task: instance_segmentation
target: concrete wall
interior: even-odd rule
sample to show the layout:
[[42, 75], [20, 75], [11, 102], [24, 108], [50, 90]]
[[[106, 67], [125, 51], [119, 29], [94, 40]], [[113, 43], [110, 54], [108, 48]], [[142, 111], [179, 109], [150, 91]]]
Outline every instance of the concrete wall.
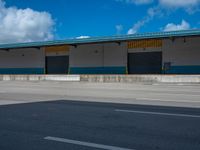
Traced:
[[130, 83], [149, 84], [161, 84], [165, 83], [176, 84], [200, 84], [200, 75], [189, 75], [191, 76], [185, 75], [0, 75], [0, 81], [54, 81], [82, 82], [88, 82], [115, 83], [121, 82], [122, 83]]
[[168, 39], [164, 40], [163, 49], [163, 64], [166, 62], [170, 62], [171, 64], [171, 68], [164, 73], [188, 74], [186, 73], [195, 74], [199, 74], [200, 72], [200, 37], [196, 38], [198, 37], [194, 38], [190, 37], [190, 38], [181, 38], [177, 38], [173, 40], [175, 41]]
[[94, 44], [80, 45], [76, 47], [71, 46], [70, 51], [70, 73], [73, 74], [125, 74], [126, 72], [127, 58], [127, 47], [126, 49], [127, 44], [125, 43], [117, 44], [119, 43], [107, 43], [105, 44]]
[[45, 53], [43, 48], [39, 49], [35, 48], [29, 48], [25, 49], [15, 49], [7, 51], [0, 51], [0, 74], [40, 74], [44, 73], [45, 63]]

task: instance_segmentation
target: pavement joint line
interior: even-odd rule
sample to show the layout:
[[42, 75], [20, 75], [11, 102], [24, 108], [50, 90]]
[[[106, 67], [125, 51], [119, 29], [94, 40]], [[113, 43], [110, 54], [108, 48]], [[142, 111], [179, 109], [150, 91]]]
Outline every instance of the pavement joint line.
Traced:
[[74, 140], [62, 138], [56, 137], [54, 137], [48, 136], [43, 139], [53, 141], [59, 142], [71, 144], [83, 146], [89, 147], [102, 149], [109, 150], [136, 150], [134, 149], [123, 148], [121, 147], [111, 146], [100, 144], [93, 143], [81, 141]]
[[118, 112], [131, 113], [144, 114], [159, 115], [171, 116], [182, 117], [196, 118], [200, 118], [200, 115], [195, 115], [181, 114], [167, 113], [156, 112], [144, 111], [139, 111], [129, 110], [115, 109], [116, 112]]

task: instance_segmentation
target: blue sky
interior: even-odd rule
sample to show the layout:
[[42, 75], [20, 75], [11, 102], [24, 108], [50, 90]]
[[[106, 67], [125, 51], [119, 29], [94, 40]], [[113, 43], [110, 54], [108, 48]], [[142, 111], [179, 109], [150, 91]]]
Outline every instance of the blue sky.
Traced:
[[[10, 12], [9, 8], [13, 8], [17, 14], [20, 10], [24, 10], [22, 17], [15, 16], [14, 20], [17, 25], [24, 21], [24, 18], [30, 17], [43, 16], [38, 22], [38, 24], [23, 26], [27, 31], [24, 34], [19, 36], [24, 36], [22, 40], [18, 40], [17, 42], [25, 41], [26, 36], [29, 35], [30, 41], [35, 41], [36, 37], [32, 38], [28, 33], [30, 28], [32, 33], [34, 33], [33, 29], [41, 28], [41, 30], [38, 34], [39, 40], [61, 39], [72, 38], [83, 36], [108, 36], [120, 34], [131, 34], [145, 32], [179, 30], [200, 28], [200, 0], [125, 0], [4, 0], [6, 1], [0, 0], [5, 4], [2, 7], [6, 9], [7, 19]], [[18, 35], [23, 30], [21, 26], [19, 26], [20, 32], [15, 34], [14, 36]], [[27, 8], [30, 8], [32, 16], [28, 14]], [[5, 29], [1, 27], [1, 20], [0, 23], [0, 32]], [[16, 42], [13, 40], [15, 39], [9, 39], [6, 41]], [[19, 22], [16, 18], [22, 18]], [[0, 42], [7, 42], [0, 39]], [[12, 23], [13, 19], [8, 19]], [[48, 17], [47, 21], [43, 18]], [[41, 31], [44, 27], [45, 32]], [[46, 15], [42, 13], [46, 11]], [[44, 22], [49, 22], [48, 25]], [[34, 22], [37, 22], [36, 18]], [[44, 20], [43, 24], [42, 20]]]

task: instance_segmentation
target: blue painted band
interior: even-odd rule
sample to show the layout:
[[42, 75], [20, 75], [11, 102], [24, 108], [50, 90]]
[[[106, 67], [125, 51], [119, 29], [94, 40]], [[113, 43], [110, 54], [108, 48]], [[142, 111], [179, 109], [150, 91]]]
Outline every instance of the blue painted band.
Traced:
[[126, 67], [82, 67], [84, 68], [77, 67], [74, 67], [70, 68], [70, 74], [126, 74]]
[[165, 71], [163, 71], [163, 73], [170, 74], [200, 74], [200, 66], [171, 66], [169, 70]]
[[44, 68], [0, 68], [0, 74], [44, 74]]

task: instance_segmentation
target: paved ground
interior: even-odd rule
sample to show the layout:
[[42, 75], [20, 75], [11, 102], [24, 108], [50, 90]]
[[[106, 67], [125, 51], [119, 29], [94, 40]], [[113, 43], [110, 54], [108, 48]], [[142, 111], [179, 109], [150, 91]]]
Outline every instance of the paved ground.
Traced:
[[23, 150], [80, 150], [108, 149], [111, 150], [159, 150], [200, 150], [200, 86], [160, 85], [145, 85], [123, 84], [107, 84], [85, 83], [37, 82], [0, 82], [0, 150], [14, 150], [18, 149]]
[[28, 102], [44, 101], [55, 100], [75, 100], [101, 102], [124, 103], [133, 104], [156, 105], [173, 106], [192, 107], [196, 107], [200, 108], [200, 85], [146, 85], [135, 84], [105, 83], [89, 83], [49, 82], [18, 82], [14, 81], [10, 82], [2, 81], [0, 83], [0, 104], [8, 104]]
[[52, 101], [50, 102], [44, 102], [14, 105], [0, 106], [0, 149], [3, 150], [55, 150], [91, 150], [98, 149], [121, 150], [133, 149], [134, 150], [200, 150], [200, 109], [173, 108], [165, 107], [142, 106], [117, 104], [65, 101]]

